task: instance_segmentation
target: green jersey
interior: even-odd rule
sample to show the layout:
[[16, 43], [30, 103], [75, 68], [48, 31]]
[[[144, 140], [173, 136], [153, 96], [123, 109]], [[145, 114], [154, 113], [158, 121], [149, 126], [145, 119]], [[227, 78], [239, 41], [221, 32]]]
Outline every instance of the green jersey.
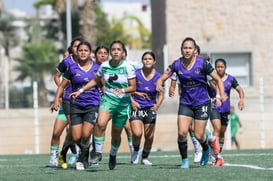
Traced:
[[131, 102], [130, 98], [130, 94], [126, 94], [124, 93], [118, 97], [115, 93], [115, 89], [119, 89], [128, 87], [128, 80], [131, 79], [135, 78], [135, 72], [134, 68], [131, 64], [124, 60], [121, 61], [118, 66], [114, 67], [111, 64], [112, 60], [109, 60], [109, 61], [102, 63], [97, 73], [97, 76], [103, 78], [105, 83], [105, 89], [104, 94], [101, 98], [110, 102], [109, 103], [116, 105], [124, 106], [128, 106]]

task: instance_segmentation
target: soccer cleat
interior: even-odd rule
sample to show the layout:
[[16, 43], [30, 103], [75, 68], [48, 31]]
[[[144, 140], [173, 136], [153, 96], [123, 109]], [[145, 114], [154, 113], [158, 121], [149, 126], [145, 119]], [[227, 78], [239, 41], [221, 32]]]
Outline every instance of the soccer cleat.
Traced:
[[139, 152], [140, 151], [133, 151], [131, 157], [131, 163], [134, 164], [138, 164], [140, 155]]
[[68, 163], [69, 167], [70, 166], [74, 165], [77, 161], [78, 157], [78, 154], [75, 154], [71, 153], [70, 156]]
[[142, 159], [141, 163], [144, 165], [151, 166], [152, 165], [152, 161], [151, 163], [147, 158], [143, 159]]
[[76, 170], [85, 170], [84, 164], [81, 162], [76, 162]]
[[207, 165], [209, 158], [209, 149], [205, 150], [203, 150], [201, 159], [200, 164], [202, 166], [203, 166]]
[[49, 167], [53, 168], [58, 166], [58, 160], [56, 159], [50, 159], [49, 163], [45, 166], [48, 167]]
[[194, 163], [199, 163], [201, 160], [202, 154], [202, 150], [199, 150], [195, 152], [194, 155]]
[[68, 166], [63, 156], [63, 155], [60, 154], [59, 157], [59, 166], [63, 168], [64, 169], [66, 169]]
[[116, 164], [116, 155], [111, 155], [110, 153], [109, 161], [108, 165], [110, 170], [113, 170], [115, 168]]
[[98, 164], [98, 162], [102, 160], [102, 153], [97, 152], [93, 155], [92, 156], [90, 162], [93, 166], [94, 163], [94, 165]]
[[188, 169], [189, 167], [189, 163], [188, 158], [184, 158], [186, 159], [182, 159], [181, 164], [181, 168], [184, 169]]
[[210, 142], [210, 145], [213, 150], [214, 154], [216, 154], [216, 155], [220, 153], [220, 149], [219, 140], [218, 138], [215, 138], [214, 141]]
[[219, 156], [216, 160], [215, 165], [214, 163], [214, 167], [219, 167], [223, 165], [224, 165], [224, 159], [220, 157]]
[[210, 154], [210, 156], [211, 164], [214, 165], [216, 161], [216, 157], [214, 155]]

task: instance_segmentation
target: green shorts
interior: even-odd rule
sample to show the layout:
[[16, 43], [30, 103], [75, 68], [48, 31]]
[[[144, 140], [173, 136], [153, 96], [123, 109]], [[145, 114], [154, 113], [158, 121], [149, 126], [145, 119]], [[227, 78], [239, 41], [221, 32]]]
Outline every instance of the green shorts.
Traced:
[[130, 105], [126, 106], [121, 106], [112, 104], [105, 100], [101, 100], [100, 107], [99, 106], [99, 111], [101, 110], [105, 110], [109, 111], [112, 116], [112, 124], [118, 127], [122, 128], [124, 127], [126, 122], [129, 117], [130, 109]]
[[65, 114], [62, 106], [61, 105], [58, 112], [58, 116], [57, 114], [56, 119], [61, 120], [67, 123], [68, 123], [68, 122], [67, 118]]

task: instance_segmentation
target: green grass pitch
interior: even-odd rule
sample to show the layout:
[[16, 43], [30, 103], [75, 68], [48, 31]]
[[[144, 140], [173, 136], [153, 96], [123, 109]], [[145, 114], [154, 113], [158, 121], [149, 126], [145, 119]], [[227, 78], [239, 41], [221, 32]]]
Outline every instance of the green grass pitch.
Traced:
[[205, 180], [212, 181], [216, 180], [223, 181], [267, 181], [273, 181], [273, 150], [269, 149], [265, 149], [263, 150], [230, 150], [232, 151], [224, 150], [222, 154], [225, 160], [225, 165], [221, 167], [214, 167], [210, 164], [204, 167], [193, 163], [193, 152], [189, 151], [190, 169], [181, 169], [180, 166], [181, 159], [177, 151], [169, 152], [165, 152], [161, 151], [157, 152], [152, 152], [150, 156], [153, 166], [145, 166], [140, 164], [136, 165], [132, 165], [130, 162], [130, 157], [129, 153], [119, 153], [117, 159], [117, 167], [113, 170], [108, 170], [108, 153], [103, 154], [103, 159], [99, 166], [92, 166], [83, 171], [78, 171], [73, 168], [64, 169], [60, 168], [46, 168], [45, 166], [49, 160], [49, 155], [0, 155], [0, 181], [7, 181], [60, 181], [58, 180], [67, 181], [82, 181], [86, 180], [105, 181], [109, 180], [114, 181], [154, 181], [174, 181], [178, 180], [193, 181]]

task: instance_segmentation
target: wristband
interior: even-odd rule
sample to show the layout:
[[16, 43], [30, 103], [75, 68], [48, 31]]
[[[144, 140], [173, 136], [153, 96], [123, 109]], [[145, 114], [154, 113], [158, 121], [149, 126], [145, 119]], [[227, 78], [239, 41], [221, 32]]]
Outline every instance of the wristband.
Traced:
[[81, 88], [82, 89], [79, 89], [80, 94], [81, 93], [85, 91]]
[[221, 99], [221, 97], [218, 93], [216, 96], [216, 100], [217, 98], [220, 99]]
[[121, 89], [122, 93], [125, 93], [125, 89], [123, 88]]

